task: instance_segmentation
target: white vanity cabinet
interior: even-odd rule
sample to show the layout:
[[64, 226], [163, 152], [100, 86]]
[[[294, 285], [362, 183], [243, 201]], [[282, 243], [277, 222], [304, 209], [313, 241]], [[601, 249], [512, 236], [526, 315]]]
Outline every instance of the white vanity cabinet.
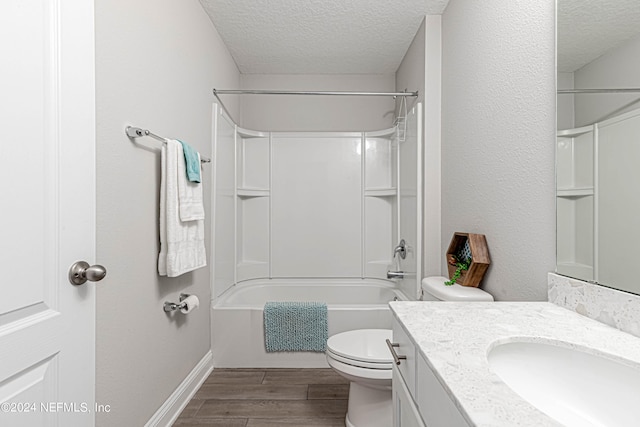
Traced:
[[393, 411], [393, 427], [468, 427], [468, 424], [417, 348], [415, 343], [396, 319], [393, 321], [393, 341], [399, 345], [393, 348], [399, 356], [407, 357], [400, 360], [400, 365], [394, 365], [392, 381]]
[[393, 416], [394, 427], [426, 427], [419, 414], [417, 406], [414, 400], [416, 388], [416, 351], [415, 346], [398, 322], [394, 320], [393, 329], [393, 342], [398, 345], [394, 349], [397, 355], [406, 357], [406, 359], [401, 359], [399, 365], [394, 364], [392, 380]]
[[417, 358], [416, 383], [416, 400], [419, 412], [428, 427], [469, 427], [469, 425], [457, 408], [449, 395], [435, 375], [423, 357], [420, 354]]
[[425, 425], [422, 421], [416, 405], [398, 369], [394, 367], [392, 380], [393, 414], [394, 427], [425, 427]]

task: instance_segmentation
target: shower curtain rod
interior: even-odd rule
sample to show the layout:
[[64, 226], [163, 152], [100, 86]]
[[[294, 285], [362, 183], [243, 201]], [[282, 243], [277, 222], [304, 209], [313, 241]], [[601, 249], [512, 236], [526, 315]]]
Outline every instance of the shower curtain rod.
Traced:
[[241, 95], [247, 94], [260, 95], [320, 95], [343, 96], [389, 96], [397, 97], [399, 96], [404, 97], [408, 96], [413, 97], [418, 97], [418, 91], [412, 92], [359, 92], [337, 91], [288, 91], [278, 90], [280, 91], [272, 90], [219, 90], [214, 88], [213, 91], [214, 95], [232, 94]]
[[600, 88], [598, 89], [563, 89], [557, 90], [557, 94], [587, 94], [610, 93], [631, 93], [640, 92], [640, 88]]
[[327, 95], [350, 96], [379, 96], [408, 97], [418, 97], [418, 91], [412, 92], [353, 92], [331, 91], [283, 91], [261, 90], [221, 90], [213, 88], [213, 94], [218, 101], [223, 110], [231, 120], [235, 122], [232, 116], [218, 95], [232, 94], [241, 95], [249, 94], [260, 95]]

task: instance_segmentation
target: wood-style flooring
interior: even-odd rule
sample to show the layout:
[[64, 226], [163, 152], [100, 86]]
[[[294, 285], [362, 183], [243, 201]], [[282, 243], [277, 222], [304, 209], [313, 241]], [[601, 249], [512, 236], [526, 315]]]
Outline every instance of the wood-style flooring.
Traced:
[[199, 426], [222, 427], [274, 427], [278, 426], [323, 427], [343, 427], [347, 409], [349, 382], [330, 369], [224, 369], [216, 368], [190, 401], [173, 425], [182, 427]]

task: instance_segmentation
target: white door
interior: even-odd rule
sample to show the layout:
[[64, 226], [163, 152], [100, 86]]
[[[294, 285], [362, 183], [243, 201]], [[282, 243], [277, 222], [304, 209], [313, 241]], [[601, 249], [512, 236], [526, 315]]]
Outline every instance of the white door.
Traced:
[[95, 131], [93, 2], [68, 0], [3, 0], [0, 4], [0, 199], [0, 371], [0, 426], [94, 426], [95, 374], [95, 282], [73, 287], [66, 276], [70, 265], [79, 260], [95, 262]]
[[421, 270], [422, 228], [422, 113], [422, 103], [417, 103], [413, 109], [408, 112], [406, 119], [406, 129], [404, 141], [399, 142], [398, 167], [398, 179], [399, 193], [398, 214], [399, 238], [405, 240], [406, 254], [405, 258], [396, 257], [400, 270], [407, 274], [401, 281], [401, 287], [413, 298], [419, 297], [422, 274]]

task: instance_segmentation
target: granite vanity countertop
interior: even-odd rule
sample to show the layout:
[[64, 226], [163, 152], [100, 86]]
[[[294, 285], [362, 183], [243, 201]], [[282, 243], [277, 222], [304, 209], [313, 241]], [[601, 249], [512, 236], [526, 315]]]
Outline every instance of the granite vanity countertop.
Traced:
[[552, 343], [561, 341], [586, 352], [612, 355], [640, 363], [640, 339], [551, 303], [544, 302], [391, 302], [390, 306], [393, 314], [416, 344], [417, 348], [427, 362], [470, 426], [556, 426], [560, 424], [524, 400], [503, 382], [490, 368], [486, 355], [495, 344], [513, 341]]

